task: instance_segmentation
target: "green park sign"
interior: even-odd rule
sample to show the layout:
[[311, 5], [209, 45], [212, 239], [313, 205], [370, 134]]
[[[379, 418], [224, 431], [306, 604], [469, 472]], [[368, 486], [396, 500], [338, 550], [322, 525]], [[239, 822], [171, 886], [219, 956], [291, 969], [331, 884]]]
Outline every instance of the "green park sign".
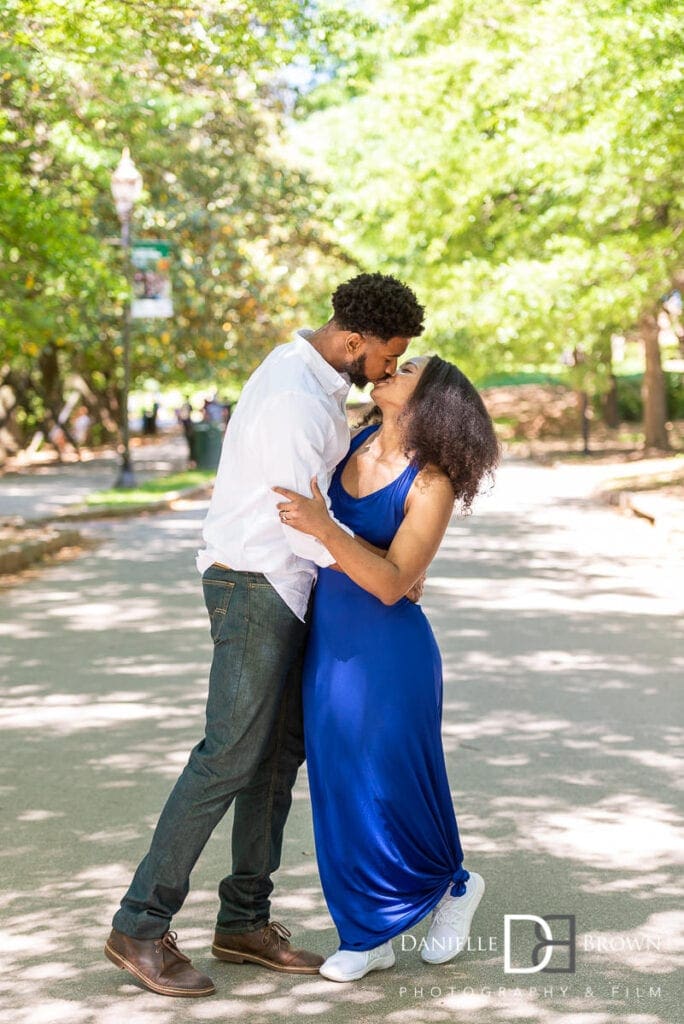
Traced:
[[133, 282], [134, 290], [130, 316], [135, 319], [160, 318], [170, 318], [173, 314], [170, 273], [170, 258], [171, 244], [165, 241], [141, 240], [134, 243], [131, 249], [131, 259], [133, 266]]

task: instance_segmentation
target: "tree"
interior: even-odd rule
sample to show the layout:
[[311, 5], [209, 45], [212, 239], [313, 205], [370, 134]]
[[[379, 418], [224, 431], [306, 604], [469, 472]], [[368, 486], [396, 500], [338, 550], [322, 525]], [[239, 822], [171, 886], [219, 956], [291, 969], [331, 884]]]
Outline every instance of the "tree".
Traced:
[[310, 14], [297, 0], [244, 1], [238, 5], [184, 0], [77, 0], [66, 5], [55, 0], [6, 0], [0, 37], [0, 188], [3, 216], [0, 226], [0, 372], [19, 397], [20, 425], [48, 424], [59, 412], [66, 380], [75, 374], [96, 398], [104, 423], [117, 419], [121, 370], [120, 323], [128, 287], [115, 241], [119, 230], [109, 190], [111, 173], [125, 144], [130, 146], [147, 188], [134, 223], [137, 235], [168, 238], [174, 245], [173, 276], [176, 310], [174, 320], [136, 323], [132, 343], [134, 376], [186, 380], [244, 374], [294, 327], [303, 288], [321, 289], [326, 272], [339, 258], [318, 220], [316, 190], [304, 175], [289, 166], [278, 130], [285, 96], [273, 77], [281, 63], [293, 60], [303, 45]]
[[644, 406], [644, 424], [645, 446], [665, 449], [669, 447], [669, 440], [666, 425], [667, 415], [666, 390], [660, 355], [659, 330], [657, 318], [653, 313], [644, 313], [639, 324], [639, 334], [644, 346], [645, 358], [645, 370], [642, 391]]
[[439, 0], [432, 3], [395, 1], [376, 6], [377, 32], [359, 43], [355, 60], [346, 37], [334, 78], [302, 101], [296, 141], [316, 140], [312, 164], [334, 188], [327, 210], [346, 246], [364, 265], [400, 274], [416, 286], [431, 312], [426, 340], [459, 360], [471, 373], [556, 364], [561, 351], [581, 345], [586, 352], [584, 390], [607, 389], [610, 380], [610, 335], [633, 325], [654, 305], [683, 259], [681, 190], [684, 27], [672, 6], [658, 0], [533, 0], [529, 3]]

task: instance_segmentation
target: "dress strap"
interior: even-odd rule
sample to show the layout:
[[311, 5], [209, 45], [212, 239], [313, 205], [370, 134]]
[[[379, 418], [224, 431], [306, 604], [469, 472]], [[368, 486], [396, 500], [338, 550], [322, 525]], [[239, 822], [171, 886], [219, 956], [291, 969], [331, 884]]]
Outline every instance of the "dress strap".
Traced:
[[336, 473], [340, 476], [351, 456], [359, 446], [371, 433], [379, 428], [380, 424], [371, 424], [359, 432], [351, 441], [350, 446], [346, 454], [337, 467]]
[[373, 423], [359, 431], [351, 441], [348, 455], [350, 455], [358, 448], [360, 444], [370, 436], [370, 434], [378, 430], [381, 424], [377, 423]]
[[400, 476], [396, 479], [393, 490], [394, 500], [398, 502], [399, 506], [403, 509], [410, 489], [419, 471], [416, 463], [410, 462]]

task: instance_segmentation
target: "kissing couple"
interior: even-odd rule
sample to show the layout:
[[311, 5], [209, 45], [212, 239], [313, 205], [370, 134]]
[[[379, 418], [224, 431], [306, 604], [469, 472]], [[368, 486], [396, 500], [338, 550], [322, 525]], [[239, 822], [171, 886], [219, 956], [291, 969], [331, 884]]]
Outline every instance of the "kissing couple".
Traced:
[[[492, 422], [476, 389], [458, 368], [437, 356], [412, 357], [397, 366], [412, 339], [422, 333], [424, 311], [411, 289], [395, 278], [377, 273], [360, 275], [340, 285], [332, 296], [333, 316], [319, 330], [300, 329], [291, 342], [276, 347], [248, 379], [228, 426], [198, 558], [213, 644], [204, 736], [193, 750], [161, 813], [151, 844], [115, 914], [104, 954], [154, 993], [187, 997], [211, 995], [216, 987], [180, 950], [170, 923], [188, 895], [191, 871], [217, 824], [233, 803], [232, 870], [219, 884], [219, 913], [211, 952], [218, 960], [347, 982], [395, 964], [392, 939], [431, 914], [420, 957], [432, 965], [453, 959], [466, 945], [473, 914], [485, 891], [482, 876], [466, 870], [441, 742], [442, 672], [439, 648], [419, 600], [424, 574], [440, 546], [455, 505], [468, 511], [484, 477], [492, 475], [501, 455]], [[270, 918], [270, 900], [297, 771], [307, 757], [316, 853], [324, 897], [339, 934], [339, 948], [327, 958], [291, 945], [289, 929]], [[350, 437], [345, 404], [351, 384], [368, 385], [382, 422], [368, 424]]]

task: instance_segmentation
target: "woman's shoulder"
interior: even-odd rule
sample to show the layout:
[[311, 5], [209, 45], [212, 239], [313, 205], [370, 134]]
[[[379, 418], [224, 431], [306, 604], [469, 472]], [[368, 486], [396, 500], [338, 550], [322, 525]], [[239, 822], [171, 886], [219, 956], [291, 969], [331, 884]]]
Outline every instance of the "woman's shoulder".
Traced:
[[433, 464], [428, 464], [417, 472], [414, 481], [412, 492], [424, 499], [433, 500], [449, 500], [453, 503], [455, 499], [453, 487], [448, 475], [440, 468]]
[[436, 536], [445, 530], [454, 510], [455, 494], [448, 476], [436, 466], [428, 465], [418, 471], [407, 495], [405, 505], [405, 518], [424, 536]]

